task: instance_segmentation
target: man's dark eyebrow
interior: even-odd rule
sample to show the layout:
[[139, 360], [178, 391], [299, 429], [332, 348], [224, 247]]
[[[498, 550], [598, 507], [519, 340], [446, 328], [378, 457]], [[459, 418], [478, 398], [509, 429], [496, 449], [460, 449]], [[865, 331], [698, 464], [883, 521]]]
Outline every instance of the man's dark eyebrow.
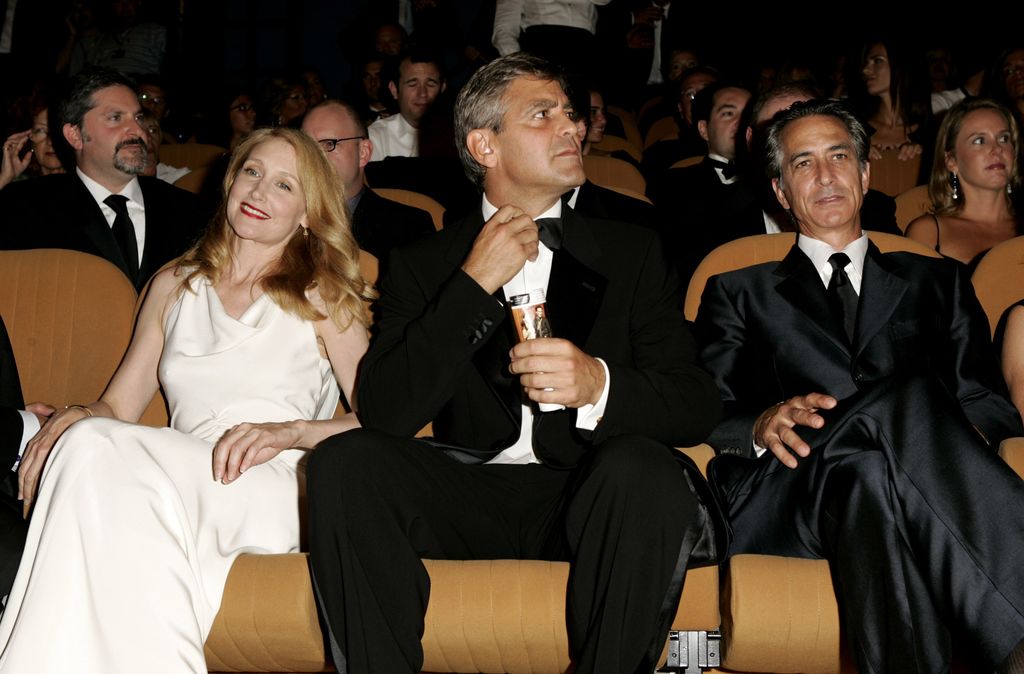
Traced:
[[[853, 150], [853, 146], [852, 142], [845, 142], [832, 145], [827, 150], [831, 152], [838, 150], [844, 150], [851, 151]], [[813, 154], [813, 150], [807, 150], [799, 152], [793, 154], [788, 158], [788, 162], [791, 163], [806, 156]]]
[[538, 111], [551, 109], [557, 107], [558, 103], [552, 99], [539, 99], [534, 101], [527, 107], [526, 112], [528, 115]]

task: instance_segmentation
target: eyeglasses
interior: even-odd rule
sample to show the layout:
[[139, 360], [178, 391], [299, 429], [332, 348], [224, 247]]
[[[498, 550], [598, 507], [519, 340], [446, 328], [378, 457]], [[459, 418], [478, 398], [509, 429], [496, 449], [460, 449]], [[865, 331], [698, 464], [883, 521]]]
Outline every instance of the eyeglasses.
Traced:
[[342, 142], [352, 140], [362, 140], [366, 139], [366, 136], [354, 136], [352, 137], [333, 139], [320, 139], [317, 141], [325, 151], [329, 153], [334, 151], [337, 145]]
[[38, 141], [48, 136], [48, 127], [35, 127], [30, 130], [29, 138], [33, 141]]
[[244, 103], [232, 106], [228, 109], [231, 111], [235, 111], [246, 112], [250, 110], [254, 109], [254, 105], [250, 103]]
[[146, 93], [141, 93], [138, 97], [141, 102], [150, 102], [155, 105], [159, 105], [163, 103], [165, 99]]

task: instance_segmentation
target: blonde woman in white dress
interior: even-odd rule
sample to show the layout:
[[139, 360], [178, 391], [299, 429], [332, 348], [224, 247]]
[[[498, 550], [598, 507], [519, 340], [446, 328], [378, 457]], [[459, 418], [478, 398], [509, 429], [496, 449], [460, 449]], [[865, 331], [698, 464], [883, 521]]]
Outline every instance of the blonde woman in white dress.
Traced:
[[[369, 293], [360, 276], [358, 253], [331, 167], [315, 142], [290, 129], [257, 130], [236, 151], [224, 182], [225, 201], [207, 233], [176, 267], [154, 277], [127, 354], [100, 400], [55, 413], [28, 446], [20, 468], [20, 492], [32, 517], [25, 553], [0, 626], [0, 672], [206, 672], [203, 646], [221, 601], [225, 580], [233, 560], [242, 552], [281, 553], [299, 550], [299, 499], [305, 488], [301, 458], [322, 439], [359, 425], [353, 413], [332, 420], [341, 392], [352, 401], [356, 367], [368, 344], [363, 300]], [[151, 428], [135, 424], [160, 385], [164, 387], [171, 413], [170, 428]]]

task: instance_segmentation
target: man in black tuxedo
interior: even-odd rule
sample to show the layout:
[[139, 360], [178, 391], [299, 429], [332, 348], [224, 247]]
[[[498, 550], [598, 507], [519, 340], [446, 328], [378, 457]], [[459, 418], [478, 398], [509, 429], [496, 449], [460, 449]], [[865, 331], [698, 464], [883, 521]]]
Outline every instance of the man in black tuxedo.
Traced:
[[696, 323], [704, 361], [716, 379], [727, 413], [709, 440], [720, 453], [710, 466], [712, 484], [719, 493], [734, 530], [732, 553], [758, 553], [829, 559], [854, 659], [862, 672], [950, 671], [950, 633], [968, 641], [980, 667], [1013, 663], [1012, 653], [1024, 635], [1024, 576], [1019, 561], [1024, 552], [1024, 484], [994, 452], [1001, 439], [1022, 434], [1021, 420], [1007, 399], [992, 357], [987, 323], [963, 269], [944, 260], [905, 253], [881, 254], [862, 232], [859, 210], [870, 179], [865, 129], [840, 101], [797, 103], [773, 122], [767, 136], [768, 164], [778, 199], [799, 225], [797, 243], [785, 259], [713, 277], [705, 289]]
[[366, 127], [354, 109], [348, 104], [328, 99], [313, 108], [303, 118], [302, 131], [321, 144], [333, 167], [343, 190], [351, 217], [352, 232], [360, 248], [372, 254], [384, 265], [392, 249], [409, 243], [435, 230], [430, 214], [424, 210], [407, 206], [381, 197], [365, 186], [364, 169], [372, 153], [372, 142], [367, 136]]
[[[584, 218], [563, 207], [560, 196], [583, 180], [579, 140], [561, 74], [547, 61], [519, 53], [498, 59], [477, 71], [461, 92], [456, 107], [456, 137], [466, 170], [485, 191], [480, 212], [394, 254], [381, 288], [379, 329], [361, 368], [357, 406], [364, 428], [324, 441], [311, 456], [308, 484], [312, 573], [340, 672], [418, 672], [422, 664], [421, 636], [430, 583], [420, 559], [567, 559], [573, 564], [568, 603], [568, 629], [577, 672], [651, 672], [662, 647], [691, 551], [714, 539], [710, 515], [694, 492], [705, 485], [692, 465], [669, 447], [700, 442], [718, 415], [719, 399], [707, 375], [695, 363], [695, 351], [673, 294], [675, 287], [653, 232], [626, 224]], [[516, 343], [506, 301], [532, 291], [543, 291], [553, 337]], [[413, 440], [413, 434], [432, 420], [434, 440]]]
[[4, 220], [0, 230], [0, 249], [65, 248], [101, 256], [119, 267], [139, 290], [162, 265], [186, 251], [203, 227], [196, 196], [157, 179], [141, 175], [146, 167], [145, 131], [139, 123], [144, 115], [130, 81], [111, 69], [90, 68], [75, 77], [61, 106], [62, 134], [74, 152], [76, 169], [65, 174], [17, 182], [0, 191], [0, 211]]
[[704, 256], [719, 245], [743, 236], [764, 232], [764, 224], [754, 182], [736, 168], [737, 133], [740, 128], [740, 120], [752, 94], [745, 89], [720, 80], [698, 91], [693, 104], [693, 118], [699, 134], [708, 144], [708, 154], [699, 164], [670, 170], [648, 190], [658, 212], [658, 220], [665, 225], [665, 243], [670, 258], [676, 263], [682, 282], [686, 283]]

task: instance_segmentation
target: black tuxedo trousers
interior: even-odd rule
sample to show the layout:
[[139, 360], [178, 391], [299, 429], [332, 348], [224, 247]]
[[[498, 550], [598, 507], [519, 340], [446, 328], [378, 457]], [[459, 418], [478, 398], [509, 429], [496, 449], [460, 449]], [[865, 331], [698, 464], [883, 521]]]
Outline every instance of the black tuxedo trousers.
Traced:
[[829, 559], [832, 568], [852, 653], [861, 672], [949, 672], [951, 636], [966, 639], [978, 664], [991, 668], [1003, 660], [1024, 635], [1024, 507], [1024, 483], [970, 426], [959, 404], [936, 379], [918, 376], [892, 379], [826, 413], [824, 429], [800, 429], [813, 450], [795, 469], [788, 469], [769, 452], [758, 459], [723, 454], [712, 461], [710, 478], [726, 502], [734, 534], [732, 553], [752, 553]]
[[573, 562], [567, 606], [569, 636], [577, 672], [652, 672], [681, 591], [686, 563], [702, 525], [696, 499], [671, 449], [641, 436], [619, 436], [594, 447], [580, 465], [568, 471], [539, 464], [521, 465], [464, 464], [427, 443], [359, 429], [323, 442], [310, 459], [307, 488], [312, 505], [310, 521], [311, 556], [318, 595], [330, 632], [335, 663], [340, 672], [420, 672], [423, 660], [421, 642], [430, 581], [420, 559], [537, 559]]

